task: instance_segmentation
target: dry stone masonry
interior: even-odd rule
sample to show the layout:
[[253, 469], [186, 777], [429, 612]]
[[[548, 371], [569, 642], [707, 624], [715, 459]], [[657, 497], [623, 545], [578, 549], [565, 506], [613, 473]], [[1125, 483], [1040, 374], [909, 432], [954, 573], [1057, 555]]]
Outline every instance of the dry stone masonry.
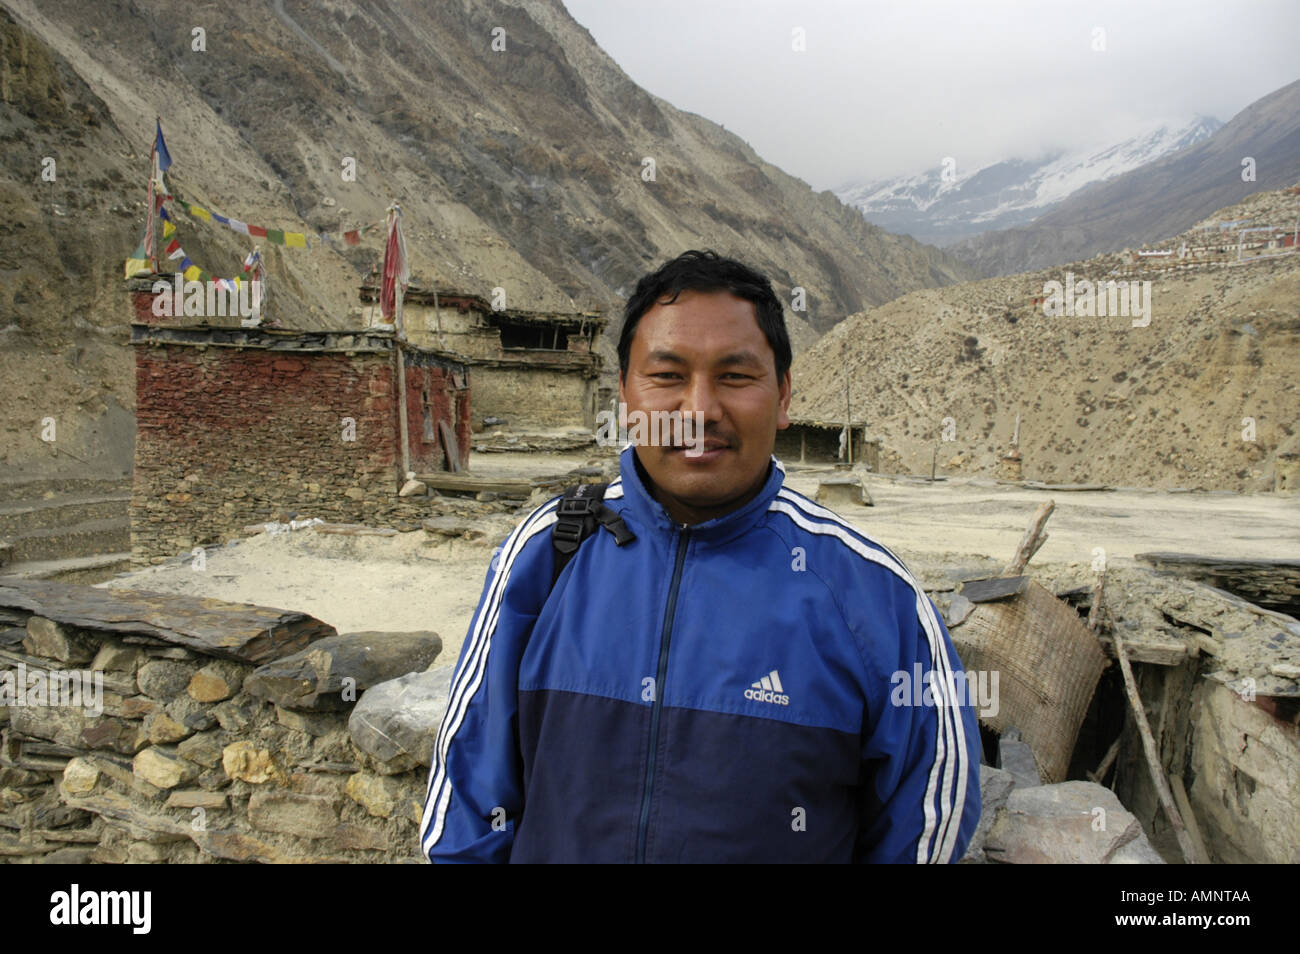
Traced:
[[[170, 862], [419, 861], [417, 830], [433, 737], [444, 709], [451, 667], [433, 668], [443, 645], [436, 633], [335, 632], [307, 616], [260, 611], [272, 639], [217, 638], [245, 631], [250, 607], [207, 600], [45, 583], [29, 587], [7, 579], [0, 595], [0, 680], [31, 689], [34, 673], [84, 672], [100, 682], [99, 695], [87, 691], [77, 705], [29, 705], [27, 695], [0, 709], [0, 860], [23, 862]], [[136, 602], [137, 621], [92, 619], [85, 602], [101, 598], [100, 617], [117, 597]], [[14, 606], [39, 606], [59, 620]], [[168, 608], [150, 616], [147, 601]]]
[[[155, 564], [198, 546], [227, 542], [245, 527], [292, 514], [345, 523], [380, 523], [411, 510], [397, 495], [405, 479], [401, 465], [397, 346], [391, 331], [293, 333], [259, 329], [171, 326], [151, 317], [150, 293], [138, 287], [134, 293], [137, 322], [132, 327], [137, 379], [137, 430], [131, 510], [132, 563]], [[419, 472], [462, 469], [468, 464], [470, 408], [468, 367], [439, 352], [403, 346], [407, 435], [411, 470]]]

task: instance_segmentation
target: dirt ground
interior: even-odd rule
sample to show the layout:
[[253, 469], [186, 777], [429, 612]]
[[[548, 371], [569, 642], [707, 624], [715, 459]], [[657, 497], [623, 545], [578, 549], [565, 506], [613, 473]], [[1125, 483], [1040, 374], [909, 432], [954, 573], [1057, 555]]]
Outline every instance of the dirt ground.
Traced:
[[[1084, 574], [1101, 546], [1111, 566], [1132, 566], [1134, 554], [1149, 551], [1185, 551], [1232, 557], [1295, 557], [1300, 554], [1300, 498], [1263, 494], [1187, 493], [1135, 490], [1077, 492], [1034, 490], [978, 479], [954, 479], [932, 483], [912, 478], [865, 475], [874, 507], [843, 505], [832, 508], [900, 555], [918, 573], [937, 565], [976, 565], [990, 557], [1001, 563], [1010, 557], [1038, 503], [1051, 498], [1057, 506], [1047, 528], [1050, 537], [1031, 563], [1031, 570], [1067, 577], [1072, 566]], [[252, 537], [206, 553], [204, 570], [175, 562], [126, 574], [101, 585], [193, 594], [308, 612], [344, 632], [363, 630], [434, 630], [444, 639], [443, 663], [456, 657], [476, 606], [493, 549], [511, 530], [518, 517], [501, 513], [481, 519], [485, 536], [475, 542], [437, 537], [418, 531], [387, 537], [318, 534], [309, 529]], [[487, 475], [562, 474], [586, 462], [582, 455], [476, 454], [471, 459], [472, 472]], [[834, 471], [790, 466], [786, 484], [812, 496], [820, 477]]]

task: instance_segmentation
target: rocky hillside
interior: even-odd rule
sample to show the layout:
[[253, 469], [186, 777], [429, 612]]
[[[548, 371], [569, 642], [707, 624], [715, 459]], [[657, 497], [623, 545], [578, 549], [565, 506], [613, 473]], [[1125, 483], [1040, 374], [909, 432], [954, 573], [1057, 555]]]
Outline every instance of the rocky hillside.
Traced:
[[[167, 181], [178, 194], [244, 221], [311, 233], [380, 220], [392, 198], [402, 202], [415, 278], [486, 294], [502, 286], [511, 305], [541, 308], [595, 307], [614, 312], [638, 275], [684, 248], [710, 246], [767, 268], [784, 296], [796, 285], [806, 289], [807, 313], [791, 314], [796, 340], [806, 342], [848, 314], [912, 290], [966, 279], [973, 273], [941, 252], [870, 226], [859, 213], [765, 162], [734, 134], [651, 96], [631, 82], [556, 0], [351, 3], [239, 0], [196, 8], [173, 0], [4, 0], [0, 21], [3, 80], [0, 109], [0, 258], [7, 272], [0, 295], [7, 454], [0, 464], [18, 466], [50, 452], [36, 441], [33, 401], [68, 424], [60, 440], [107, 467], [110, 459], [89, 443], [94, 420], [133, 405], [130, 354], [121, 346], [126, 312], [120, 266], [142, 233], [146, 177], [155, 115], [160, 116], [174, 162]], [[289, 327], [339, 327], [354, 319], [357, 282], [382, 257], [379, 241], [352, 247], [269, 250], [271, 307]], [[218, 226], [182, 220], [184, 248], [199, 265], [218, 275], [236, 273], [250, 242]], [[54, 181], [41, 180], [45, 156], [57, 162]]]
[[[1252, 103], [1206, 140], [1118, 177], [1082, 190], [1027, 226], [987, 233], [951, 246], [947, 249], [973, 265], [983, 276], [1004, 275], [1083, 259], [1092, 255], [1134, 247], [1183, 231], [1215, 210], [1241, 200], [1258, 191], [1280, 189], [1300, 179], [1300, 84], [1299, 80]], [[1243, 181], [1243, 159], [1253, 159], [1253, 180]]]
[[[1268, 490], [1278, 449], [1294, 450], [1300, 416], [1300, 252], [1237, 265], [1232, 261], [1124, 275], [1115, 270], [1132, 267], [1128, 256], [1106, 255], [1054, 269], [917, 292], [841, 322], [795, 363], [792, 416], [843, 420], [845, 366], [849, 368], [853, 414], [884, 440], [883, 469], [929, 475], [936, 450], [938, 473], [995, 475], [1012, 438], [1018, 413], [1024, 478], [1047, 481], [1243, 490]], [[1068, 272], [1076, 280], [1150, 280], [1150, 324], [1136, 328], [1131, 317], [1047, 316], [1035, 301], [1050, 280], [1065, 283]], [[1291, 222], [1300, 205], [1300, 193], [1274, 191], [1217, 211], [1209, 221], [1252, 219], [1258, 223]], [[1168, 249], [1203, 241], [1190, 231], [1160, 243]]]

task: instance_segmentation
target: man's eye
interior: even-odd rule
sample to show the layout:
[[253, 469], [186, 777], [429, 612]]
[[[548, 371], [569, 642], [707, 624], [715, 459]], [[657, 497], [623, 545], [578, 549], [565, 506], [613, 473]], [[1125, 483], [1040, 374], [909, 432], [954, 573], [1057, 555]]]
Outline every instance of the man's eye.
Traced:
[[655, 378], [675, 378], [679, 376], [676, 372], [656, 372], [651, 374], [648, 376]]

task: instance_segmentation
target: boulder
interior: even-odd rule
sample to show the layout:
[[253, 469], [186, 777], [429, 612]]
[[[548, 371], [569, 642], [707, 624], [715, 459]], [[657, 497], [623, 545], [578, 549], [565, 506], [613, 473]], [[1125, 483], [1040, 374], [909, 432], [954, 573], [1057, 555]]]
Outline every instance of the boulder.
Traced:
[[1018, 864], [1063, 863], [1084, 864], [1135, 863], [1161, 863], [1148, 841], [1137, 819], [1127, 811], [1110, 790], [1092, 782], [1069, 781], [1056, 784], [1015, 788], [987, 834], [984, 847], [988, 861]]
[[75, 757], [68, 762], [64, 769], [62, 780], [63, 791], [73, 795], [84, 795], [93, 791], [100, 778], [100, 773], [93, 763], [83, 757]]
[[159, 710], [151, 714], [144, 719], [143, 726], [150, 742], [154, 744], [166, 744], [178, 742], [192, 734], [192, 730], [175, 720], [164, 710]]
[[1019, 730], [1011, 726], [1000, 736], [998, 752], [999, 767], [1015, 776], [1017, 786], [1024, 788], [1041, 785], [1042, 781], [1033, 752], [1029, 745], [1021, 740]]
[[355, 746], [382, 762], [389, 762], [404, 754], [417, 764], [428, 766], [431, 761], [433, 744], [447, 705], [454, 665], [445, 665], [428, 671], [411, 673], [372, 687], [361, 698], [349, 718], [348, 729]]
[[255, 784], [261, 784], [272, 781], [282, 784], [287, 783], [287, 776], [269, 750], [257, 748], [251, 741], [239, 740], [225, 747], [222, 753], [222, 765], [227, 777]]
[[193, 674], [187, 686], [187, 691], [190, 697], [199, 703], [214, 703], [224, 701], [238, 692], [242, 684], [244, 669], [232, 663], [223, 661], [214, 661]]
[[152, 747], [145, 749], [135, 756], [132, 767], [135, 776], [161, 789], [170, 789], [196, 778], [199, 773], [197, 766], [177, 756], [174, 751], [169, 751], [160, 747]]
[[128, 672], [134, 673], [140, 664], [148, 660], [148, 656], [142, 649], [115, 642], [105, 642], [100, 647], [90, 666], [91, 670]]
[[995, 767], [980, 764], [981, 816], [974, 834], [961, 863], [981, 863], [986, 861], [984, 847], [988, 831], [992, 826], [1000, 810], [1005, 804], [1016, 785], [1016, 778], [1011, 773]]
[[395, 779], [363, 772], [351, 776], [346, 785], [346, 795], [365, 808], [368, 813], [376, 817], [389, 818], [397, 808], [401, 799], [402, 787]]
[[299, 794], [278, 789], [260, 789], [252, 793], [248, 805], [248, 820], [251, 825], [263, 831], [297, 836], [309, 839], [316, 839], [328, 837], [339, 820], [337, 809], [331, 799], [325, 796]]
[[184, 691], [194, 671], [194, 666], [181, 662], [162, 659], [155, 659], [141, 665], [136, 675], [139, 689], [141, 693], [156, 700], [167, 701]]
[[399, 491], [399, 497], [416, 496], [425, 496], [428, 490], [427, 486], [424, 482], [414, 479], [407, 479]]
[[22, 643], [25, 650], [32, 655], [61, 661], [65, 663], [78, 664], [90, 662], [95, 657], [95, 649], [70, 628], [52, 620], [32, 614], [26, 621], [27, 634]]
[[191, 736], [177, 746], [177, 751], [180, 756], [194, 763], [211, 769], [222, 761], [222, 749], [216, 732], [208, 732]]
[[441, 640], [436, 633], [425, 631], [400, 633], [367, 631], [323, 638], [301, 651], [260, 667], [245, 680], [244, 687], [250, 694], [273, 702], [282, 708], [310, 711], [343, 711], [352, 707], [365, 690], [408, 673], [424, 671], [441, 651]]

